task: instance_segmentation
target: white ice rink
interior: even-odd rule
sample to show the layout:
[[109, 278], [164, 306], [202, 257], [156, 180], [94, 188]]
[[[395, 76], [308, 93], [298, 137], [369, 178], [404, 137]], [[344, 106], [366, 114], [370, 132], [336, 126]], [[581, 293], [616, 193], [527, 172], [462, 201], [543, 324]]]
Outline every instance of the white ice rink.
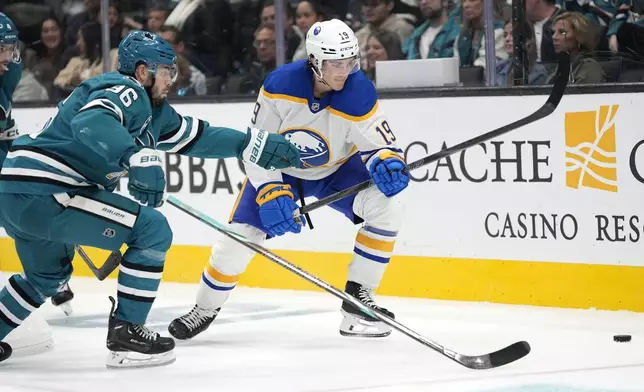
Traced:
[[[224, 310], [210, 329], [192, 341], [177, 344], [177, 361], [169, 366], [147, 369], [109, 370], [105, 369], [105, 349], [106, 326], [110, 303], [107, 296], [114, 293], [116, 282], [74, 278], [71, 283], [76, 295], [73, 305], [76, 314], [68, 318], [48, 303], [38, 311], [53, 325], [55, 348], [47, 353], [26, 357], [14, 357], [0, 365], [0, 392], [95, 392], [300, 391], [315, 392], [384, 391], [553, 392], [605, 392], [644, 391], [644, 314], [582, 310], [575, 310], [379, 297], [381, 303], [396, 313], [397, 320], [432, 340], [462, 353], [477, 354], [496, 350], [515, 341], [528, 340], [533, 351], [522, 360], [494, 370], [468, 370], [396, 331], [384, 339], [359, 339], [342, 337], [338, 332], [340, 301], [329, 294], [320, 293], [237, 288]], [[149, 319], [149, 326], [167, 336], [167, 323], [192, 307], [196, 286], [164, 283]], [[631, 343], [614, 343], [611, 336], [617, 333], [633, 334]]]

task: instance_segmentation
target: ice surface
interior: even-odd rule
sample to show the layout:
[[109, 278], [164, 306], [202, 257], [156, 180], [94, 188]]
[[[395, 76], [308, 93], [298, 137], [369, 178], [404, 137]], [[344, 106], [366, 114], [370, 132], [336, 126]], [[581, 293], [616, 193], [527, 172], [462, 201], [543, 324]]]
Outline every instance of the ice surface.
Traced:
[[[116, 280], [101, 282], [87, 278], [73, 278], [71, 284], [76, 294], [73, 316], [67, 317], [48, 302], [39, 311], [52, 325], [56, 348], [44, 354], [12, 358], [0, 365], [0, 392], [19, 392], [241, 391], [273, 391], [342, 392], [357, 391], [578, 392], [607, 392], [644, 391], [644, 313], [571, 310], [536, 307], [379, 297], [381, 303], [396, 313], [397, 320], [430, 339], [462, 353], [477, 354], [496, 350], [518, 340], [528, 340], [533, 350], [526, 358], [501, 368], [489, 370], [468, 370], [398, 332], [385, 339], [360, 339], [343, 337], [338, 334], [340, 301], [327, 293], [238, 288], [214, 324], [206, 332], [189, 342], [180, 342], [176, 348], [177, 362], [168, 366], [148, 369], [110, 370], [105, 369], [105, 342], [107, 318], [110, 306], [107, 296], [115, 294]], [[149, 326], [165, 335], [169, 321], [192, 308], [197, 286], [164, 283], [149, 319]], [[631, 343], [614, 343], [613, 334], [632, 334]]]

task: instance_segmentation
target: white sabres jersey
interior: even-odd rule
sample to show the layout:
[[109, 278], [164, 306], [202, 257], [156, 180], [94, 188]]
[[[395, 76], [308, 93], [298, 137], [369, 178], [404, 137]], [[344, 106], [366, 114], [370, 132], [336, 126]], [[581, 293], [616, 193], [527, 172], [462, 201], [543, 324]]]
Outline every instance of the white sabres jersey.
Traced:
[[396, 139], [388, 122], [379, 106], [375, 88], [361, 71], [349, 76], [342, 91], [330, 91], [318, 100], [313, 96], [313, 72], [309, 69], [307, 60], [302, 60], [280, 67], [267, 76], [257, 99], [249, 126], [284, 135], [299, 150], [302, 163], [302, 169], [291, 168], [274, 171], [268, 171], [252, 165], [245, 165], [249, 180], [256, 189], [265, 183], [282, 181], [282, 173], [306, 180], [318, 180], [333, 174], [341, 165], [358, 152], [367, 166], [379, 150], [387, 149], [402, 153], [395, 143]]

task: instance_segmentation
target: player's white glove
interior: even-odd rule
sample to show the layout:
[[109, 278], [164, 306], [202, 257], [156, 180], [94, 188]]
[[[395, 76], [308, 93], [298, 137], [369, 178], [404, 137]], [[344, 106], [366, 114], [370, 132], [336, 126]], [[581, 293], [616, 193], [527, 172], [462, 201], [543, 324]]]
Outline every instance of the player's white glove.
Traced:
[[134, 154], [130, 157], [128, 166], [129, 174], [128, 191], [134, 198], [142, 204], [154, 207], [160, 207], [165, 200], [165, 189], [166, 183], [163, 168], [163, 161], [160, 152], [148, 148], [144, 148]]

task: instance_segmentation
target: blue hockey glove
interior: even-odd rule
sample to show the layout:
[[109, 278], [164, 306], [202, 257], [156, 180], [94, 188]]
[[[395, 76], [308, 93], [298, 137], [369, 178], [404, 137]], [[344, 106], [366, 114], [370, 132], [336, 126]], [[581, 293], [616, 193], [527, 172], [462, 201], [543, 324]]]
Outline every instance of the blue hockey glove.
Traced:
[[389, 150], [383, 150], [372, 162], [369, 169], [371, 177], [380, 191], [388, 197], [392, 197], [402, 191], [408, 186], [410, 179], [410, 174], [401, 172], [406, 166], [403, 158], [394, 152]]
[[299, 168], [301, 165], [299, 150], [281, 135], [268, 133], [267, 131], [249, 127], [240, 159], [243, 161], [252, 163], [269, 170], [281, 169], [289, 167], [294, 167]]
[[129, 178], [128, 189], [129, 193], [141, 204], [151, 206], [156, 208], [161, 206], [165, 200], [164, 193], [166, 184], [164, 172], [162, 168], [163, 162], [160, 152], [149, 148], [145, 148], [131, 155], [128, 161]]
[[287, 232], [300, 233], [303, 225], [306, 224], [305, 218], [301, 216], [294, 220], [293, 213], [300, 207], [295, 203], [294, 198], [290, 185], [279, 183], [269, 183], [262, 186], [259, 190], [256, 201], [259, 206], [259, 214], [264, 228], [274, 236], [281, 236]]

